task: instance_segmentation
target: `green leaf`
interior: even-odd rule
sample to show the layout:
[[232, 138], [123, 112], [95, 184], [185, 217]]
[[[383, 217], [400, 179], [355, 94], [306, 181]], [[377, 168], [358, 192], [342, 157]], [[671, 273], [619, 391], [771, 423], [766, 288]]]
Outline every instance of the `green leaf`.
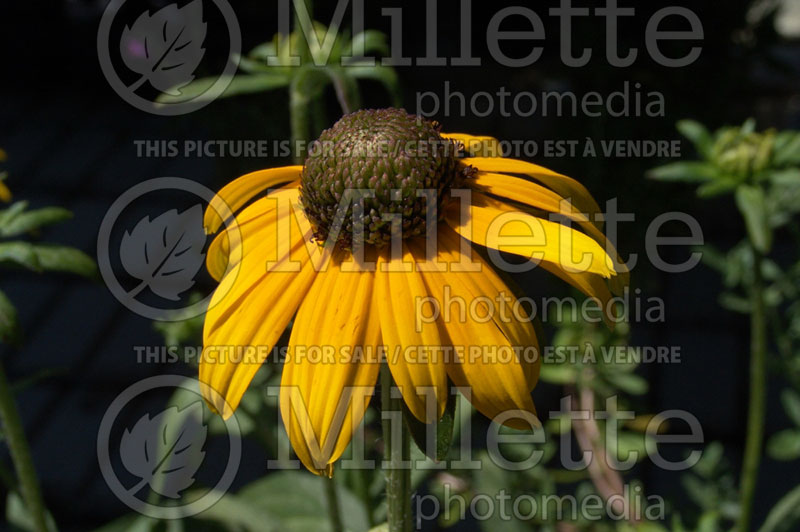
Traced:
[[744, 218], [750, 240], [758, 251], [762, 253], [768, 253], [771, 246], [772, 236], [772, 232], [769, 223], [769, 217], [763, 189], [754, 186], [744, 185], [740, 185], [736, 190], [735, 196], [737, 205]]
[[720, 178], [702, 185], [697, 190], [697, 196], [701, 198], [709, 198], [732, 192], [739, 184], [739, 182], [733, 179], [726, 177], [722, 177]]
[[698, 153], [704, 157], [710, 156], [713, 139], [707, 128], [702, 124], [696, 121], [687, 119], [679, 121], [676, 126], [679, 132], [693, 143]]
[[16, 216], [11, 219], [5, 224], [0, 225], [0, 236], [5, 237], [10, 237], [26, 233], [44, 226], [61, 222], [72, 218], [72, 214], [69, 210], [59, 207], [46, 207], [25, 212], [21, 212]]
[[774, 141], [772, 162], [774, 166], [779, 167], [800, 164], [800, 132], [794, 131], [782, 131], [777, 134]]
[[652, 169], [647, 172], [647, 177], [653, 179], [661, 181], [667, 181], [690, 182], [701, 183], [719, 178], [719, 170], [714, 166], [708, 163], [692, 161], [678, 161]]
[[18, 241], [0, 243], [0, 262], [12, 262], [29, 269], [40, 273], [42, 269], [39, 262], [38, 256], [34, 249], [33, 245], [27, 242]]
[[790, 389], [784, 389], [781, 395], [781, 400], [784, 408], [787, 414], [794, 423], [800, 428], [800, 394]]
[[[486, 495], [493, 500], [502, 491], [509, 495], [512, 478], [517, 474], [505, 470], [496, 464], [489, 456], [487, 452], [483, 451], [477, 456], [482, 465], [481, 469], [474, 472], [475, 495], [482, 494]], [[509, 519], [503, 519], [498, 511], [493, 511], [487, 518], [480, 521], [480, 528], [486, 532], [524, 532], [530, 529], [519, 520]], [[485, 507], [479, 506], [475, 509], [482, 514], [488, 512]]]
[[540, 377], [543, 381], [555, 384], [568, 384], [576, 382], [578, 370], [576, 367], [565, 364], [542, 364], [540, 372]]
[[[455, 395], [450, 394], [447, 401], [445, 411], [442, 417], [435, 425], [435, 432], [433, 426], [419, 421], [404, 407], [404, 418], [413, 440], [420, 451], [430, 458], [438, 462], [446, 459], [450, 450], [456, 416], [456, 407], [457, 401]], [[435, 441], [429, 443], [427, 438], [430, 431]], [[428, 453], [432, 443], [433, 455]]]
[[[322, 483], [328, 480], [304, 471], [281, 471], [273, 473], [246, 486], [237, 494], [240, 499], [254, 508], [257, 508], [280, 520], [284, 526], [280, 532], [330, 531], [327, 515], [327, 504]], [[369, 530], [369, 522], [366, 509], [359, 499], [339, 484], [338, 489], [341, 514], [346, 530], [354, 532], [363, 532]]]
[[17, 216], [27, 208], [29, 202], [22, 200], [24, 201], [18, 201], [12, 204], [6, 209], [0, 210], [0, 229], [8, 224]]
[[216, 83], [218, 78], [212, 77], [199, 79], [179, 89], [180, 94], [176, 97], [166, 93], [159, 95], [156, 101], [160, 104], [168, 104], [181, 103], [190, 100], [199, 102], [220, 98], [225, 98], [237, 95], [263, 92], [289, 86], [290, 76], [280, 73], [262, 73], [258, 74], [237, 75], [233, 76], [227, 88], [219, 95], [213, 94], [209, 89]]
[[769, 439], [767, 446], [767, 453], [774, 459], [784, 461], [791, 461], [800, 457], [800, 429], [787, 429], [778, 432]]
[[3, 291], [0, 290], [0, 339], [4, 342], [14, 344], [18, 344], [20, 337], [20, 332], [17, 311], [13, 304]]
[[758, 532], [782, 532], [796, 529], [794, 525], [800, 520], [800, 486], [796, 486], [776, 503], [769, 512], [766, 519]]
[[[236, 495], [228, 493], [224, 495], [213, 505], [204, 511], [194, 516], [195, 519], [215, 521], [236, 529], [240, 528], [254, 532], [282, 532], [286, 530], [280, 520], [268, 513], [265, 509], [251, 504], [246, 500]], [[195, 500], [208, 492], [203, 490], [196, 492], [188, 492], [185, 500]]]
[[65, 246], [45, 244], [33, 246], [39, 266], [42, 270], [63, 272], [76, 274], [89, 278], [97, 278], [98, 274], [98, 270], [95, 261], [82, 251], [71, 247]]
[[769, 173], [768, 177], [774, 185], [788, 187], [796, 187], [800, 186], [800, 168], [787, 168], [780, 170], [775, 170]]
[[374, 52], [385, 55], [389, 55], [390, 51], [387, 40], [387, 36], [383, 33], [377, 30], [367, 30], [353, 36], [351, 43], [347, 50], [351, 55], [355, 49], [361, 51], [363, 46], [363, 53], [368, 54]]
[[369, 532], [389, 532], [389, 528], [388, 523], [383, 523], [369, 530]]
[[[33, 520], [20, 495], [15, 492], [10, 492], [6, 499], [6, 517], [7, 523], [11, 525], [15, 529], [32, 532], [36, 531]], [[48, 511], [45, 517], [47, 530], [55, 532], [57, 528], [52, 516]]]
[[718, 511], [711, 511], [703, 513], [698, 521], [697, 532], [718, 532], [719, 528], [719, 519], [720, 517]]
[[721, 443], [717, 441], [709, 443], [704, 450], [700, 459], [693, 468], [693, 471], [700, 476], [704, 478], [709, 479], [713, 477], [716, 470], [720, 467], [724, 454], [724, 449]]

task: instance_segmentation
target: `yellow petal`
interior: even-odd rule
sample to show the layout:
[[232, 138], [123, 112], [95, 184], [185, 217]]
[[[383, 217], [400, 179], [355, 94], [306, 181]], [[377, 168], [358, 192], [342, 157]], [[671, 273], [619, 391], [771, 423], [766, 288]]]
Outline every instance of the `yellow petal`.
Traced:
[[[201, 360], [199, 374], [201, 383], [217, 392], [204, 393], [210, 404], [225, 417], [229, 417], [237, 406], [250, 381], [269, 354], [307, 293], [320, 267], [310, 256], [304, 244], [309, 234], [301, 232], [292, 213], [293, 227], [289, 234], [270, 237], [271, 230], [263, 229], [250, 236], [263, 244], [245, 255], [239, 268], [226, 275], [212, 298], [204, 326], [204, 351]], [[280, 238], [290, 239], [289, 253], [278, 255], [277, 242]], [[296, 268], [285, 268], [291, 262], [296, 263]], [[267, 268], [270, 261], [276, 261], [271, 268]], [[251, 240], [245, 237], [245, 246]], [[277, 217], [278, 208], [273, 215]]]
[[377, 350], [380, 339], [379, 318], [372, 301], [374, 271], [343, 271], [338, 260], [327, 271], [318, 275], [306, 299], [299, 309], [289, 344], [289, 349], [282, 376], [280, 402], [281, 414], [293, 447], [304, 465], [314, 473], [331, 475], [333, 464], [347, 448], [355, 429], [361, 422], [373, 392], [380, 368], [380, 361]]
[[281, 211], [280, 216], [286, 216], [293, 205], [299, 206], [299, 190], [295, 188], [282, 188], [276, 190], [244, 209], [226, 229], [215, 237], [210, 244], [206, 254], [206, 265], [210, 274], [215, 280], [220, 281], [228, 269], [237, 266], [246, 252], [255, 249], [267, 249], [271, 244], [274, 249], [274, 239], [276, 235], [275, 225], [277, 221], [276, 212], [280, 203], [284, 201], [284, 207]]
[[[441, 418], [446, 405], [448, 392], [446, 370], [440, 347], [442, 343], [438, 327], [435, 323], [420, 323], [418, 313], [427, 300], [428, 295], [421, 274], [414, 269], [412, 254], [404, 248], [402, 258], [389, 259], [387, 252], [379, 255], [377, 264], [375, 297], [379, 309], [382, 337], [387, 349], [387, 361], [394, 380], [412, 414], [421, 421], [430, 423]], [[431, 392], [435, 396], [436, 412], [426, 412], [426, 399]]]
[[460, 142], [470, 157], [497, 157], [501, 156], [502, 152], [499, 142], [495, 138], [488, 136], [478, 136], [462, 133], [442, 133], [441, 136], [446, 139], [454, 140]]
[[[502, 174], [479, 172], [476, 177], [471, 183], [478, 186], [483, 190], [491, 194], [503, 197], [537, 209], [555, 213], [559, 213], [576, 222], [597, 242], [606, 249], [609, 256], [618, 257], [615, 266], [618, 275], [612, 278], [610, 282], [614, 293], [620, 294], [629, 281], [629, 274], [621, 258], [613, 245], [596, 225], [588, 220], [584, 213], [580, 213], [570, 202], [562, 203], [563, 199], [557, 194], [545, 188], [525, 180]], [[571, 278], [571, 274], [564, 272], [570, 278], [566, 281], [574, 285], [586, 294], [596, 298], [603, 290], [586, 290], [591, 284], [596, 286], [603, 281], [595, 280], [588, 282]], [[605, 288], [606, 294], [609, 289]]]
[[0, 201], [5, 203], [9, 203], [12, 199], [12, 194], [10, 190], [7, 186], [4, 181], [0, 180]]
[[205, 213], [204, 220], [204, 226], [208, 234], [215, 232], [223, 222], [223, 218], [233, 214], [257, 194], [269, 188], [285, 183], [299, 179], [303, 167], [299, 165], [267, 169], [250, 173], [236, 179], [223, 187], [211, 201]]
[[[482, 246], [519, 255], [529, 259], [551, 262], [568, 271], [575, 273], [586, 272], [595, 273], [607, 277], [614, 275], [613, 262], [604, 249], [592, 238], [570, 227], [524, 213], [478, 192], [472, 192], [472, 205], [461, 209], [460, 202], [452, 202], [446, 209], [445, 218], [448, 224], [464, 237]], [[462, 210], [467, 215], [462, 218]]]
[[[486, 272], [454, 271], [443, 272], [436, 268], [423, 268], [423, 275], [428, 291], [439, 303], [438, 324], [446, 332], [449, 343], [455, 349], [448, 358], [447, 374], [482, 414], [503, 424], [523, 430], [539, 425], [530, 391], [538, 375], [540, 356], [532, 326], [519, 337], [515, 334], [525, 327], [524, 323], [500, 311], [498, 297], [502, 294], [485, 278]], [[459, 262], [457, 247], [454, 252], [448, 251], [448, 261]], [[422, 248], [415, 248], [415, 256], [424, 256]], [[444, 250], [449, 248], [443, 238], [440, 242]], [[511, 327], [509, 321], [517, 322]]]
[[460, 159], [463, 164], [471, 165], [483, 172], [506, 172], [524, 174], [532, 177], [565, 198], [571, 199], [573, 205], [581, 211], [590, 215], [593, 222], [600, 226], [602, 225], [602, 219], [598, 220], [602, 212], [594, 199], [585, 187], [580, 182], [536, 164], [509, 158], [476, 157]]

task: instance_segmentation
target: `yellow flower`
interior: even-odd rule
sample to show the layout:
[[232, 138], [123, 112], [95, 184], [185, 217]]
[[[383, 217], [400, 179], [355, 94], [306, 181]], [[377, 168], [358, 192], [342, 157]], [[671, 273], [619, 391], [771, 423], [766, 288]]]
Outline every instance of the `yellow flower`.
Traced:
[[[509, 287], [487, 261], [473, 251], [470, 243], [519, 255], [534, 261], [605, 305], [612, 298], [606, 280], [616, 275], [611, 255], [616, 255], [601, 231], [600, 208], [579, 182], [537, 165], [507, 158], [474, 156], [459, 158], [457, 148], [466, 148], [471, 155], [492, 155], [498, 148], [494, 138], [438, 133], [438, 126], [395, 109], [353, 112], [324, 133], [304, 165], [269, 169], [245, 175], [223, 187], [206, 212], [206, 231], [215, 233], [223, 223], [220, 212], [235, 212], [267, 189], [273, 190], [239, 212], [233, 227], [215, 237], [207, 253], [207, 269], [221, 283], [212, 298], [206, 318], [199, 376], [205, 396], [212, 408], [227, 418], [232, 415], [253, 377], [294, 317], [281, 383], [280, 410], [293, 447], [301, 461], [314, 473], [332, 475], [333, 463], [343, 454], [364, 414], [383, 362], [387, 364], [409, 410], [419, 421], [430, 422], [442, 416], [448, 397], [448, 381], [471, 392], [468, 398], [480, 413], [522, 430], [538, 423], [530, 394], [539, 376], [538, 343], [532, 322]], [[545, 213], [559, 213], [582, 230], [546, 219]], [[499, 312], [495, 306], [501, 301], [515, 311]]]

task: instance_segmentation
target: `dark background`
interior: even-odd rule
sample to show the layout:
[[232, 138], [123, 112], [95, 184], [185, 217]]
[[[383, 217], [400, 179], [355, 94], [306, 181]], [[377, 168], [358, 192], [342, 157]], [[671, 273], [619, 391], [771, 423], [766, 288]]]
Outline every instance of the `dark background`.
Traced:
[[[191, 178], [214, 189], [243, 172], [288, 163], [280, 159], [136, 158], [135, 139], [288, 139], [288, 97], [284, 90], [216, 102], [197, 112], [177, 117], [158, 117], [134, 109], [114, 93], [99, 69], [95, 40], [103, 2], [52, 0], [33, 2], [2, 2], [0, 9], [0, 146], [8, 152], [9, 185], [17, 198], [29, 199], [34, 206], [60, 204], [74, 211], [75, 219], [45, 232], [47, 240], [71, 244], [94, 256], [98, 226], [112, 201], [133, 184], [161, 175]], [[548, 36], [543, 57], [531, 67], [517, 70], [500, 66], [489, 56], [485, 42], [487, 21], [508, 1], [473, 2], [473, 54], [483, 58], [482, 67], [398, 68], [407, 109], [413, 113], [417, 92], [431, 90], [442, 96], [445, 81], [468, 96], [476, 92], [564, 90], [609, 92], [620, 90], [625, 80], [665, 94], [667, 116], [660, 118], [511, 117], [437, 116], [447, 130], [491, 135], [503, 139], [677, 139], [676, 120], [693, 117], [713, 128], [755, 116], [760, 128], [800, 128], [800, 58], [798, 47], [777, 37], [768, 22], [749, 32], [745, 18], [750, 1], [675, 1], [623, 2], [637, 14], [620, 20], [620, 51], [639, 47], [639, 59], [629, 68], [611, 68], [605, 59], [605, 20], [598, 17], [575, 19], [574, 48], [593, 47], [595, 56], [587, 67], [568, 68], [559, 61], [558, 22], [545, 11], [557, 2], [537, 2], [530, 6], [544, 19]], [[69, 277], [3, 270], [0, 285], [18, 307], [26, 338], [22, 349], [2, 348], [3, 361], [14, 380], [50, 371], [17, 394], [48, 504], [62, 528], [76, 531], [96, 526], [128, 510], [111, 494], [100, 475], [95, 452], [99, 420], [114, 397], [135, 380], [161, 373], [191, 373], [182, 365], [137, 364], [133, 345], [159, 345], [162, 341], [150, 322], [123, 308], [103, 285]], [[650, 365], [640, 369], [652, 386], [641, 406], [643, 412], [683, 408], [700, 418], [707, 441], [722, 441], [731, 464], [739, 467], [747, 402], [747, 320], [716, 305], [721, 286], [716, 274], [701, 266], [679, 276], [658, 272], [644, 260], [644, 232], [651, 220], [665, 211], [684, 210], [699, 219], [706, 239], [724, 248], [736, 243], [744, 231], [730, 199], [699, 202], [690, 187], [646, 181], [644, 173], [664, 160], [608, 157], [538, 160], [543, 164], [582, 180], [600, 203], [618, 196], [621, 210], [637, 214], [637, 224], [623, 224], [618, 248], [642, 257], [632, 279], [645, 296], [665, 298], [666, 323], [634, 325], [632, 342], [636, 345], [679, 345], [682, 350], [679, 365]], [[652, 13], [667, 5], [685, 5], [703, 21], [705, 34], [702, 57], [690, 67], [671, 69], [654, 64], [644, 49], [644, 28]], [[389, 31], [389, 19], [380, 15], [380, 7], [402, 6], [404, 55], [424, 56], [424, 2], [379, 2], [366, 6], [367, 27]], [[242, 31], [244, 52], [277, 32], [277, 4], [248, 0], [233, 3]], [[757, 521], [796, 480], [787, 466], [765, 459], [755, 506]], [[439, 56], [458, 57], [460, 37], [459, 2], [438, 2]], [[663, 495], [683, 506], [679, 476], [646, 465], [638, 471], [648, 492]], [[265, 456], [257, 449], [247, 447], [239, 485], [265, 472]], [[787, 425], [776, 397], [782, 382], [771, 383], [767, 435]], [[364, 104], [384, 107], [389, 101], [379, 84], [363, 84]], [[566, 293], [559, 283], [542, 284], [537, 276], [521, 279], [533, 292]], [[543, 384], [533, 393], [542, 412], [555, 408], [553, 391]], [[316, 19], [329, 22], [335, 3], [317, 2]], [[511, 57], [526, 55], [531, 44], [507, 43], [503, 47]], [[331, 124], [338, 112], [334, 95], [329, 95]], [[205, 66], [211, 73], [220, 59], [212, 52]], [[671, 259], [678, 262], [689, 250], [674, 250]], [[686, 44], [675, 44], [672, 53], [683, 56]], [[163, 2], [137, 2], [157, 10]], [[600, 5], [578, 0], [578, 6]], [[212, 35], [206, 48], [214, 50]], [[226, 41], [215, 49], [228, 50]], [[682, 152], [692, 155], [687, 142]]]

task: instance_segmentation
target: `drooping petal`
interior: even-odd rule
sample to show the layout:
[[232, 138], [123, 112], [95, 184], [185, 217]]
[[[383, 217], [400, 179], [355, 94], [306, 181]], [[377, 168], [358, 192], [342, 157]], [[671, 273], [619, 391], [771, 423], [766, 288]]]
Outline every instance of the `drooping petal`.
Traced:
[[[444, 361], [438, 348], [442, 344], [439, 329], [434, 321], [421, 319], [430, 301], [421, 274], [415, 270], [412, 256], [409, 250], [404, 247], [402, 258], [391, 259], [386, 252], [379, 255], [377, 264], [375, 297], [379, 309], [382, 338], [387, 348], [387, 361], [394, 380], [412, 414], [421, 421], [429, 423], [441, 418], [447, 402], [447, 375]], [[426, 398], [430, 392], [435, 396], [436, 412], [426, 412]]]
[[333, 464], [345, 451], [355, 429], [361, 422], [374, 389], [380, 367], [378, 348], [380, 337], [379, 315], [373, 304], [374, 271], [342, 271], [341, 260], [336, 260], [327, 271], [319, 274], [300, 309], [293, 328], [281, 383], [280, 410], [293, 448], [305, 466], [314, 473], [332, 475]]
[[591, 215], [590, 219], [600, 227], [602, 226], [602, 212], [594, 199], [589, 192], [580, 182], [541, 166], [531, 163], [515, 159], [492, 157], [475, 157], [461, 159], [462, 164], [471, 165], [483, 172], [507, 172], [527, 175], [532, 177], [557, 193], [562, 197], [570, 199], [580, 211]]
[[208, 234], [215, 233], [223, 221], [223, 216], [231, 215], [243, 206], [251, 199], [259, 193], [269, 188], [285, 183], [299, 179], [302, 166], [296, 165], [262, 170], [250, 173], [233, 180], [221, 189], [211, 201], [205, 213], [204, 220], [204, 226]]
[[[515, 318], [512, 310], [515, 299], [509, 290], [501, 293], [487, 277], [488, 265], [483, 264], [487, 271], [464, 271], [450, 268], [446, 272], [437, 267], [428, 268], [420, 259], [420, 267], [429, 293], [439, 302], [440, 310], [437, 320], [453, 350], [447, 361], [447, 374], [482, 414], [500, 423], [523, 430], [540, 425], [530, 393], [538, 377], [540, 358], [537, 341], [531, 323]], [[440, 239], [439, 258], [450, 264], [460, 264], [459, 248], [451, 249], [452, 239]], [[425, 257], [422, 248], [415, 248], [415, 257]], [[499, 308], [507, 303], [509, 308]]]
[[604, 249], [592, 238], [570, 227], [524, 213], [478, 192], [472, 192], [471, 205], [461, 208], [459, 202], [453, 202], [446, 207], [445, 218], [448, 224], [464, 237], [482, 246], [519, 255], [532, 260], [539, 260], [554, 263], [566, 271], [595, 273], [607, 277], [614, 275], [613, 262]]
[[[224, 277], [212, 298], [204, 325], [204, 349], [200, 364], [199, 375], [202, 385], [214, 391], [203, 392], [211, 406], [227, 418], [232, 414], [253, 377], [272, 349], [308, 291], [318, 271], [323, 270], [325, 265], [312, 259], [305, 244], [310, 237], [309, 231], [301, 231], [293, 210], [277, 208], [272, 214], [265, 215], [275, 217], [275, 222], [243, 238], [244, 245], [261, 244], [245, 255], [239, 267]], [[291, 218], [290, 230], [277, 233], [281, 216]]]

